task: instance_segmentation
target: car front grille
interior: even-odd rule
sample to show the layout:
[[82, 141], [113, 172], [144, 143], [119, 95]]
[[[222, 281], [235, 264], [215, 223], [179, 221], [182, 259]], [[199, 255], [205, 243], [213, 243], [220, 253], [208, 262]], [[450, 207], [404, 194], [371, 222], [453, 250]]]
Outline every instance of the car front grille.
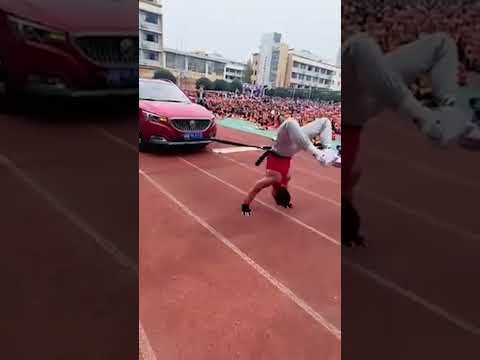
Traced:
[[174, 127], [178, 130], [183, 131], [202, 131], [206, 130], [209, 126], [211, 121], [207, 119], [172, 119], [171, 122]]
[[75, 39], [75, 43], [83, 54], [85, 56], [94, 63], [105, 66], [137, 66], [139, 58], [138, 43], [138, 36], [81, 36], [76, 38]]

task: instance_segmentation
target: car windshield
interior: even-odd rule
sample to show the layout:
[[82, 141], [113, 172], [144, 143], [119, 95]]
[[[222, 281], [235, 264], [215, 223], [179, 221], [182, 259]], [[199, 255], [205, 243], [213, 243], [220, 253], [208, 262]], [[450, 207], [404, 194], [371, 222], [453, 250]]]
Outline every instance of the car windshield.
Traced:
[[139, 81], [139, 98], [142, 100], [160, 101], [167, 102], [190, 103], [190, 100], [176, 85], [164, 82], [158, 81]]

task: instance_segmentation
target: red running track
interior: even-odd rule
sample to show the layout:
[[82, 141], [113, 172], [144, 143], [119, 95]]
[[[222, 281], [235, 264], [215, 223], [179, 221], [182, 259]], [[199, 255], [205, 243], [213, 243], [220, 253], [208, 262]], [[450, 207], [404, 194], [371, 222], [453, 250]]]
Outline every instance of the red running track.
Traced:
[[[276, 207], [268, 191], [260, 194], [254, 206], [254, 217], [240, 216], [240, 204], [245, 194], [264, 170], [253, 165], [258, 151], [221, 155], [207, 151], [200, 153], [177, 155], [156, 153], [140, 155], [140, 318], [143, 336], [143, 357], [153, 359], [305, 359], [340, 359], [340, 207], [340, 170], [320, 168], [310, 157], [302, 156], [294, 160], [295, 170], [292, 182], [294, 209], [284, 210]], [[218, 136], [229, 139], [263, 143], [269, 140], [223, 128]]]
[[100, 126], [136, 145], [136, 113], [112, 115], [110, 111], [93, 115], [89, 111], [53, 111], [47, 115], [37, 112], [37, 107], [32, 107], [32, 114], [20, 112], [0, 115], [0, 178], [2, 258], [1, 272], [2, 296], [2, 359], [26, 359], [39, 358], [76, 360], [133, 359], [138, 355], [135, 330], [138, 325], [137, 306], [138, 274], [135, 270], [138, 257], [138, 225], [134, 218], [138, 199], [137, 154], [108, 141], [96, 127]]
[[[457, 146], [441, 149], [435, 147], [419, 133], [417, 129], [404, 119], [390, 113], [385, 113], [369, 123], [363, 134], [360, 159], [363, 171], [356, 193], [356, 202], [362, 216], [364, 234], [370, 245], [367, 251], [343, 251], [342, 260], [346, 266], [342, 266], [343, 339], [348, 345], [341, 354], [346, 358], [395, 359], [468, 359], [478, 352], [478, 337], [480, 333], [480, 314], [478, 310], [478, 263], [480, 252], [480, 223], [478, 219], [478, 194], [480, 188], [480, 170], [477, 153], [465, 151]], [[375, 356], [366, 345], [375, 338]], [[365, 323], [370, 328], [365, 332]]]

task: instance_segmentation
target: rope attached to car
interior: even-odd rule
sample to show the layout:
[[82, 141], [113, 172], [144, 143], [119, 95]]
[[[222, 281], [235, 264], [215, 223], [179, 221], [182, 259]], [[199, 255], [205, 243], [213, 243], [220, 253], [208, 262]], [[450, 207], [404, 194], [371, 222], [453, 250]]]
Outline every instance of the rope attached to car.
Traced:
[[236, 142], [216, 138], [212, 138], [211, 141], [224, 144], [236, 146], [249, 147], [259, 149], [264, 151], [256, 161], [255, 164], [256, 166], [260, 166], [267, 156], [270, 154], [283, 158], [285, 158], [286, 157], [282, 156], [274, 151], [273, 151], [271, 146], [264, 146], [254, 145]]

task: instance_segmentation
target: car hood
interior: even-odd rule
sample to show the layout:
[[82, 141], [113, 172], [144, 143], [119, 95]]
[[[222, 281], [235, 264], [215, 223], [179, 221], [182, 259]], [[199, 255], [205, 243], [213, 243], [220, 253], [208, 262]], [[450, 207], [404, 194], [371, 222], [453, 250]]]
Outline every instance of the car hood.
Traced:
[[21, 18], [46, 25], [61, 31], [79, 33], [111, 33], [134, 34], [138, 35], [138, 3], [130, 0], [87, 0], [77, 1], [55, 0], [0, 0], [0, 10], [11, 14]]
[[140, 109], [153, 113], [160, 116], [164, 116], [172, 118], [178, 117], [207, 118], [211, 118], [213, 117], [212, 113], [203, 107], [197, 104], [172, 103], [155, 101], [150, 101], [140, 100], [139, 103]]

